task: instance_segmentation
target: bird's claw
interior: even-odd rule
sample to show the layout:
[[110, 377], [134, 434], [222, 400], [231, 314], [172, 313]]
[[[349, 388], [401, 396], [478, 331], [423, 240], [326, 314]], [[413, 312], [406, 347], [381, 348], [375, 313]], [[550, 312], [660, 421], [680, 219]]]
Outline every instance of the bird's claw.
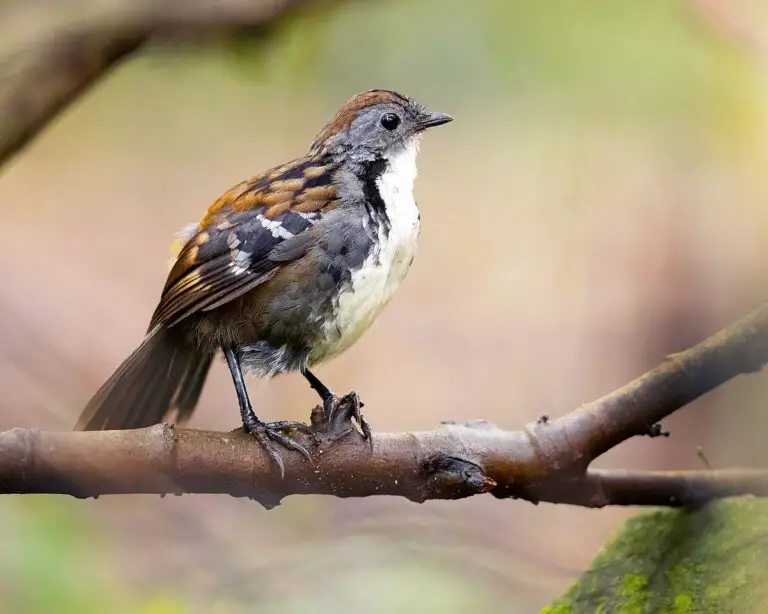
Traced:
[[360, 400], [356, 392], [353, 391], [344, 396], [340, 397], [333, 395], [326, 398], [323, 403], [323, 421], [328, 428], [339, 438], [345, 435], [349, 432], [349, 424], [353, 418], [359, 426], [359, 429], [364, 439], [372, 446], [372, 439], [370, 426], [363, 416], [361, 410], [364, 405]]
[[280, 454], [275, 448], [273, 441], [288, 450], [295, 451], [303, 455], [311, 465], [315, 465], [309, 451], [302, 445], [287, 435], [284, 431], [298, 431], [315, 437], [311, 427], [303, 423], [290, 421], [280, 421], [270, 423], [258, 422], [246, 425], [237, 430], [244, 431], [256, 439], [279, 468], [282, 480], [285, 474], [285, 464]]

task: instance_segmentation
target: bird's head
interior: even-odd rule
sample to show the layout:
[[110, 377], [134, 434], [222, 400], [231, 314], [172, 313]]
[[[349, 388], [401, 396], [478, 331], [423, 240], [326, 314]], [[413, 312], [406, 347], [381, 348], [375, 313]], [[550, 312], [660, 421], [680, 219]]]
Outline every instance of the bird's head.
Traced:
[[413, 100], [396, 92], [387, 90], [371, 90], [357, 95], [345, 102], [315, 139], [310, 151], [316, 154], [323, 153], [346, 158], [356, 162], [362, 162], [379, 159], [392, 159], [401, 152], [415, 147], [425, 130], [450, 122], [454, 118], [443, 113], [429, 112]]

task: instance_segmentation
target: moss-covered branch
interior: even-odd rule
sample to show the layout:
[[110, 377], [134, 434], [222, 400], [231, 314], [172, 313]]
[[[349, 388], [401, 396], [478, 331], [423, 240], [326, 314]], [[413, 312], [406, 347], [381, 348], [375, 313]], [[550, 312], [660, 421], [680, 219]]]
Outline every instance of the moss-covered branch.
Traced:
[[768, 501], [746, 497], [715, 502], [693, 510], [666, 510], [642, 514], [630, 520], [616, 538], [602, 549], [590, 568], [560, 600], [543, 610], [542, 614], [594, 614], [598, 612], [617, 614], [750, 614], [768, 611]]

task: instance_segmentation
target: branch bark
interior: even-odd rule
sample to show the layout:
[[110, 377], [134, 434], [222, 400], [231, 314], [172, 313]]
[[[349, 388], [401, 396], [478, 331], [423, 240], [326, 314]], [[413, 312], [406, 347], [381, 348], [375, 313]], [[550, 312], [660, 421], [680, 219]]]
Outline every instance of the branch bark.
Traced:
[[286, 476], [281, 480], [273, 462], [253, 440], [246, 434], [177, 429], [168, 424], [130, 431], [84, 432], [51, 432], [19, 428], [0, 433], [0, 493], [53, 493], [85, 498], [109, 494], [147, 493], [154, 494], [213, 493], [249, 497], [272, 509], [288, 494], [321, 494], [347, 498], [380, 495], [402, 496], [417, 502], [438, 499], [456, 499], [487, 492], [499, 496], [596, 508], [612, 505], [655, 506], [689, 506], [724, 497], [745, 494], [768, 496], [768, 471], [744, 469], [712, 471], [665, 472], [591, 470], [580, 476], [565, 475], [538, 482], [526, 482], [514, 469], [527, 444], [523, 432], [504, 432], [486, 423], [448, 424], [434, 431], [377, 434], [372, 452], [352, 430], [338, 442], [327, 439], [315, 448], [316, 467], [293, 454], [286, 454]]
[[660, 365], [624, 387], [557, 420], [542, 419], [520, 431], [504, 431], [487, 422], [447, 423], [435, 431], [375, 434], [371, 449], [348, 419], [352, 406], [341, 406], [334, 424], [324, 424], [320, 406], [312, 414], [315, 439], [297, 433], [297, 438], [313, 453], [314, 467], [296, 453], [284, 452], [286, 471], [284, 480], [260, 446], [244, 433], [220, 433], [173, 428], [170, 424], [130, 431], [90, 432], [50, 432], [16, 429], [0, 433], [0, 493], [59, 493], [82, 497], [122, 493], [222, 493], [253, 498], [271, 508], [288, 494], [328, 494], [340, 497], [395, 495], [419, 502], [431, 499], [453, 499], [489, 492], [500, 498], [511, 497], [595, 507], [610, 505], [692, 505], [735, 494], [768, 495], [768, 471], [746, 470], [683, 472], [639, 472], [586, 470], [590, 462], [608, 449], [633, 436], [647, 433], [649, 426], [736, 375], [758, 371], [768, 360], [768, 304], [692, 348], [667, 358]]
[[610, 506], [694, 507], [716, 499], [741, 495], [768, 496], [768, 470], [746, 469], [724, 469], [726, 470], [671, 471], [588, 470], [584, 476], [568, 480], [558, 480], [533, 489], [532, 494], [544, 501], [569, 504], [592, 508]]
[[79, 26], [65, 26], [59, 31], [49, 33], [0, 60], [0, 166], [22, 150], [40, 131], [80, 95], [121, 62], [152, 41], [171, 36], [175, 37], [241, 31], [253, 36], [265, 34], [266, 28], [308, 0], [164, 0], [119, 0], [109, 21], [99, 20]]
[[657, 423], [675, 411], [725, 382], [739, 375], [759, 372], [768, 361], [768, 305], [764, 305], [691, 349], [668, 356], [660, 365], [616, 391], [582, 407], [558, 421], [557, 425], [571, 441], [572, 446], [580, 452], [584, 461], [588, 463], [633, 435], [653, 434]]

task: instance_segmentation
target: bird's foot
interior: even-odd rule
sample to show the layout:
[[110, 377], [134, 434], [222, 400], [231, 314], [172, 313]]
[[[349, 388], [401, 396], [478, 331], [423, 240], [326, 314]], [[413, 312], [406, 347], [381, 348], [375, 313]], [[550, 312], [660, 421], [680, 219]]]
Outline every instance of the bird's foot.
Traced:
[[334, 395], [330, 395], [325, 398], [322, 406], [316, 407], [312, 414], [312, 424], [315, 430], [330, 432], [335, 440], [347, 435], [353, 429], [352, 420], [354, 419], [359, 427], [359, 431], [364, 439], [372, 446], [371, 428], [363, 416], [361, 410], [364, 405], [355, 391], [341, 397]]
[[314, 438], [314, 429], [304, 423], [291, 421], [280, 421], [266, 423], [258, 420], [254, 420], [243, 424], [237, 431], [247, 433], [256, 439], [279, 468], [282, 480], [285, 473], [285, 466], [281, 455], [275, 448], [274, 442], [286, 449], [300, 453], [314, 466], [314, 462], [308, 450], [289, 435], [291, 431], [304, 433]]

